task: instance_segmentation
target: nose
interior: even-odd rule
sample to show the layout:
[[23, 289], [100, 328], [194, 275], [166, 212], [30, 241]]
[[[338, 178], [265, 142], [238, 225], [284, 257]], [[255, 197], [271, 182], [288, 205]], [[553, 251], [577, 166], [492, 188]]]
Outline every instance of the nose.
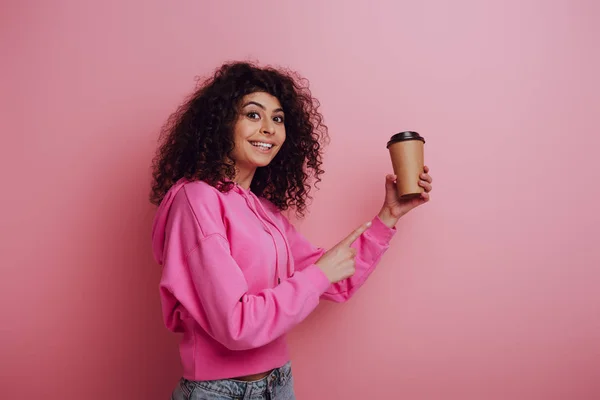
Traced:
[[266, 135], [271, 135], [275, 134], [275, 126], [272, 120], [268, 119], [265, 119], [264, 118], [262, 127], [261, 132]]

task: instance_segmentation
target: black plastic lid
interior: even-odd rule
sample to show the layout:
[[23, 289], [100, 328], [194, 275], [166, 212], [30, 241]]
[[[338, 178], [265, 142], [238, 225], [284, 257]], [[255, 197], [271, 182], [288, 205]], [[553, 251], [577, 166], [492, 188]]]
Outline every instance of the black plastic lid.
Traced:
[[396, 134], [392, 136], [390, 140], [388, 142], [386, 147], [389, 147], [391, 144], [403, 141], [414, 140], [419, 140], [425, 143], [425, 139], [417, 132], [413, 131], [405, 131]]

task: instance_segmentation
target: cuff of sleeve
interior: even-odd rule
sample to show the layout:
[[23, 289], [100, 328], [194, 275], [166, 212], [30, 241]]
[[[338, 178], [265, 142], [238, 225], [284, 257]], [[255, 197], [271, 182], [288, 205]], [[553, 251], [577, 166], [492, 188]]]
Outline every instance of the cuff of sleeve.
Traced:
[[312, 264], [303, 270], [302, 272], [310, 281], [316, 289], [319, 295], [322, 295], [330, 287], [331, 283], [329, 280], [320, 268], [314, 264]]
[[378, 215], [376, 215], [371, 222], [373, 223], [370, 228], [365, 232], [378, 240], [379, 242], [384, 243], [389, 243], [397, 231], [396, 227], [390, 228], [384, 224]]

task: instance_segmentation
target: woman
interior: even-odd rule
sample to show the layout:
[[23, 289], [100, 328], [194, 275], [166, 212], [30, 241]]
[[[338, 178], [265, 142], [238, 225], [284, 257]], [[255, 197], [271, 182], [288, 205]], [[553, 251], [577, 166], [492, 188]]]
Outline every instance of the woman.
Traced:
[[392, 174], [386, 177], [384, 205], [379, 213], [328, 251], [313, 246], [299, 233], [281, 212], [290, 209], [303, 216], [312, 183], [319, 182], [322, 173], [321, 144], [328, 137], [317, 102], [295, 74], [245, 63], [223, 64], [168, 121], [153, 167], [152, 203], [159, 205], [153, 228], [153, 247], [155, 258], [163, 269], [159, 287], [165, 324], [171, 331], [183, 333], [180, 348], [183, 376], [173, 394], [172, 399], [294, 399], [293, 382], [285, 334], [310, 314], [322, 299], [340, 302], [348, 300], [363, 284], [387, 249], [399, 218], [415, 207], [428, 201], [432, 183], [426, 167], [419, 183], [425, 190], [421, 198], [402, 203], [397, 196]]

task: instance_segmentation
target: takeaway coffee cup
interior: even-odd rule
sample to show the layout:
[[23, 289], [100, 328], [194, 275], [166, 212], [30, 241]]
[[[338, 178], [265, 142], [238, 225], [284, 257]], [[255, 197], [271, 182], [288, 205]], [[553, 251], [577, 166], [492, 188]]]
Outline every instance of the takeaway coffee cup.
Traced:
[[419, 133], [412, 131], [405, 131], [393, 135], [387, 143], [387, 147], [389, 151], [394, 172], [397, 177], [397, 187], [399, 196], [404, 199], [414, 198], [419, 196], [424, 192], [424, 188], [418, 185], [419, 179], [424, 167], [424, 147], [425, 139]]

